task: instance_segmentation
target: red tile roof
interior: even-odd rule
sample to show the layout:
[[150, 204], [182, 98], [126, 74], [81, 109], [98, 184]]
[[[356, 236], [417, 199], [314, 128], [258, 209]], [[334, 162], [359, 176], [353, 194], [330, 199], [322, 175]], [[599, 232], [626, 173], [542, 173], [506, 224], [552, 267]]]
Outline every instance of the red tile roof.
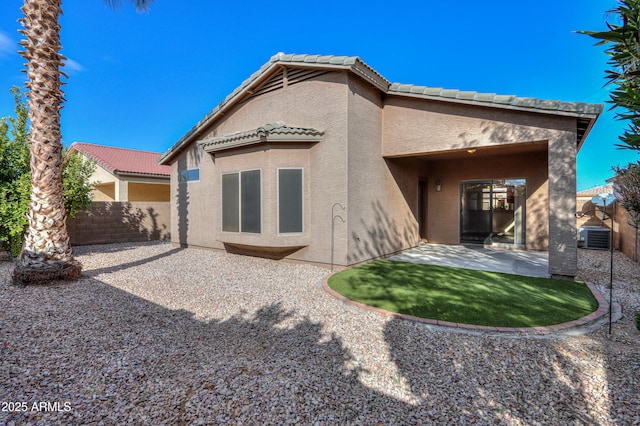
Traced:
[[164, 176], [169, 177], [170, 173], [170, 166], [159, 165], [158, 161], [162, 154], [158, 153], [129, 149], [104, 146], [80, 142], [76, 142], [71, 145], [70, 150], [75, 150], [94, 160], [99, 165], [114, 174], [124, 174], [145, 175]]

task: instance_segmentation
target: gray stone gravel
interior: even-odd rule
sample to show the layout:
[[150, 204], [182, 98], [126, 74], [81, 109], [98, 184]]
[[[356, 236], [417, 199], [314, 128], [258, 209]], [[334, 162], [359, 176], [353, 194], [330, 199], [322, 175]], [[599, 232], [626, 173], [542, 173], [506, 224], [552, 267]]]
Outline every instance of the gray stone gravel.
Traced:
[[[76, 251], [86, 274], [79, 282], [36, 287], [9, 286], [10, 262], [0, 262], [0, 408], [0, 425], [229, 424], [363, 424], [471, 424], [475, 425], [640, 424], [640, 333], [634, 326], [634, 313], [640, 310], [640, 267], [616, 252], [614, 298], [622, 304], [623, 314], [609, 337], [606, 326], [575, 336], [560, 335], [545, 339], [484, 334], [451, 333], [447, 328], [427, 327], [351, 307], [327, 295], [320, 286], [327, 269], [195, 249], [179, 249], [165, 243], [79, 247]], [[580, 275], [607, 290], [608, 252], [580, 250]]]

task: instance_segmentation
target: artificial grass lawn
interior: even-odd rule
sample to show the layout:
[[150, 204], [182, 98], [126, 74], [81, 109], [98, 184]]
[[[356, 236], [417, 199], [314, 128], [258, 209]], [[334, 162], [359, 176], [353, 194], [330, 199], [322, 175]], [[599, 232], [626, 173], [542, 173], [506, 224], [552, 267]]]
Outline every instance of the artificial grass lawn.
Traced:
[[594, 312], [599, 305], [585, 283], [448, 267], [379, 260], [346, 270], [331, 277], [328, 282], [329, 287], [352, 300], [389, 311], [437, 320], [479, 325], [502, 327], [528, 327], [552, 325], [574, 320]]

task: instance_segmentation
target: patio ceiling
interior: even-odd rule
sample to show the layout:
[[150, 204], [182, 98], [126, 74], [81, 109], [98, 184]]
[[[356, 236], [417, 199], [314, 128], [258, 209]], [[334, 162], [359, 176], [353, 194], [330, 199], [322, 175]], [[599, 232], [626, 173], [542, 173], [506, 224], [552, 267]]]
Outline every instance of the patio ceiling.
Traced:
[[431, 161], [450, 160], [472, 158], [480, 158], [501, 155], [520, 155], [530, 153], [547, 151], [547, 141], [537, 141], [535, 142], [519, 143], [477, 147], [468, 147], [457, 149], [424, 153], [412, 155], [390, 156], [385, 156], [385, 158], [416, 158]]

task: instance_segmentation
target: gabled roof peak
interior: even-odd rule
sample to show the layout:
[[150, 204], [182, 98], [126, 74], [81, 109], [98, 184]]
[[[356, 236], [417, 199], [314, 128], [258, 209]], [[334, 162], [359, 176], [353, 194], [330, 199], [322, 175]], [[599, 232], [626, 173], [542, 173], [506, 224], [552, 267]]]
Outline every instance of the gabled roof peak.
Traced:
[[348, 69], [366, 80], [384, 92], [388, 89], [390, 82], [387, 80], [373, 68], [367, 64], [358, 56], [315, 55], [311, 54], [286, 54], [281, 52], [271, 57], [270, 63], [291, 64], [299, 66], [326, 67]]

